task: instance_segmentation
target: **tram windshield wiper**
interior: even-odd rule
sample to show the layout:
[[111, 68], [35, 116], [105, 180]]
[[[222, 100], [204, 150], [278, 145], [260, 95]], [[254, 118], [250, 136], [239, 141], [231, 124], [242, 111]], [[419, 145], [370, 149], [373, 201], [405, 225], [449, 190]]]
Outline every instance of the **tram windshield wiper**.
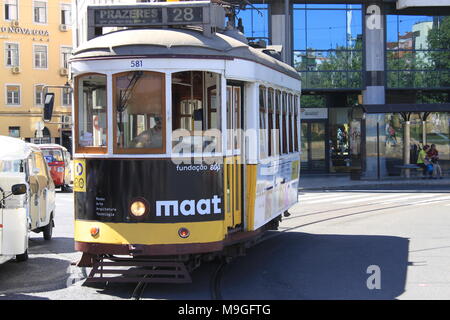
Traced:
[[143, 71], [136, 71], [132, 72], [129, 72], [133, 74], [128, 85], [126, 89], [122, 91], [120, 91], [119, 101], [117, 106], [117, 110], [118, 112], [122, 112], [126, 109], [127, 105], [128, 102], [132, 92], [140, 79], [143, 75]]

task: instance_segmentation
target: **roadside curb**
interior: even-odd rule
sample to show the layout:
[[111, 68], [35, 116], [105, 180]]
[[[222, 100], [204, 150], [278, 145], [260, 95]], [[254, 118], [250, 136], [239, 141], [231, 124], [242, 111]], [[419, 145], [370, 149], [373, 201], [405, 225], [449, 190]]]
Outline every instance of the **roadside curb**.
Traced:
[[397, 181], [389, 182], [371, 183], [349, 184], [333, 186], [328, 186], [306, 187], [299, 187], [298, 189], [299, 191], [310, 190], [312, 191], [317, 190], [349, 190], [357, 188], [378, 188], [389, 187], [410, 186], [408, 185], [417, 186], [447, 186], [450, 192], [450, 181], [446, 180], [440, 181], [418, 181], [416, 180], [408, 182], [404, 181], [403, 182]]

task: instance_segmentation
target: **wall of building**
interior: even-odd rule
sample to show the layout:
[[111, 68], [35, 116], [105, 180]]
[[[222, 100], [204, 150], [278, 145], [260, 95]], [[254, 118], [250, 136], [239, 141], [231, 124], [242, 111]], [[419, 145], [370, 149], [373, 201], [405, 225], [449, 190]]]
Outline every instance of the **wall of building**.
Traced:
[[[62, 49], [71, 50], [72, 44], [72, 37], [70, 13], [65, 17], [67, 21], [63, 21], [61, 12], [64, 4], [69, 5], [63, 9], [70, 8], [71, 0], [45, 1], [46, 9], [40, 11], [47, 18], [41, 23], [35, 22], [35, 2], [19, 0], [17, 11], [13, 9], [12, 13], [8, 13], [6, 1], [0, 1], [0, 98], [0, 135], [9, 135], [11, 127], [20, 127], [20, 138], [34, 138], [36, 133], [36, 123], [42, 120], [43, 104], [37, 104], [35, 91], [37, 85], [57, 85], [62, 86], [68, 81], [67, 70], [63, 68]], [[48, 89], [55, 93], [54, 122], [61, 121], [62, 116], [71, 116], [71, 100], [66, 101], [66, 106], [63, 107], [61, 89]], [[35, 54], [36, 46], [42, 46], [46, 48], [47, 52], [46, 66], [38, 69], [35, 65]], [[17, 105], [8, 103], [7, 88], [10, 84], [20, 88], [20, 101]], [[9, 66], [7, 45], [10, 43], [18, 45], [18, 63]], [[45, 125], [53, 138], [60, 138], [61, 125], [52, 124]]]

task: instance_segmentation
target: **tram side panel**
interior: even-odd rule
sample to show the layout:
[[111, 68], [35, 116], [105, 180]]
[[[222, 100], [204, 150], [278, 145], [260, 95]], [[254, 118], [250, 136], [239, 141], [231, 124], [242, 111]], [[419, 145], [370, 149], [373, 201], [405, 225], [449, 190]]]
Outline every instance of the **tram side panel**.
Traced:
[[253, 194], [254, 199], [250, 196], [250, 201], [247, 205], [248, 219], [248, 230], [256, 230], [284, 212], [297, 203], [298, 199], [299, 165], [298, 153], [280, 159], [251, 166], [247, 173], [248, 181], [254, 181], [254, 188], [250, 183], [246, 190], [249, 195]]
[[[172, 160], [136, 159], [84, 159], [75, 161], [75, 166], [84, 165], [86, 184], [82, 190], [75, 188], [75, 240], [80, 242], [118, 244], [140, 244], [144, 245], [204, 243], [222, 241], [224, 237], [223, 226], [224, 215], [223, 166], [204, 164], [174, 164]], [[129, 208], [136, 199], [145, 203], [148, 209], [141, 217], [133, 216]], [[191, 234], [186, 238], [180, 237], [178, 233], [180, 228], [187, 228]], [[91, 232], [91, 228], [99, 228], [98, 234], [94, 236]]]

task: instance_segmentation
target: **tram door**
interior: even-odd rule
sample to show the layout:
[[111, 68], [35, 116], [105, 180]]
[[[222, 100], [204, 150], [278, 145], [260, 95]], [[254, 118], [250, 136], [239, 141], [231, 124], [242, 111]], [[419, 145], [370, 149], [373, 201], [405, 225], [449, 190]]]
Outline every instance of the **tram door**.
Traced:
[[243, 120], [242, 118], [243, 84], [229, 82], [227, 85], [227, 108], [226, 112], [227, 116], [227, 154], [224, 165], [225, 171], [224, 183], [225, 185], [225, 224], [227, 228], [234, 228], [243, 222], [242, 216], [243, 212], [242, 207], [242, 173], [243, 167], [241, 159], [243, 147], [242, 142], [242, 132], [241, 132]]

